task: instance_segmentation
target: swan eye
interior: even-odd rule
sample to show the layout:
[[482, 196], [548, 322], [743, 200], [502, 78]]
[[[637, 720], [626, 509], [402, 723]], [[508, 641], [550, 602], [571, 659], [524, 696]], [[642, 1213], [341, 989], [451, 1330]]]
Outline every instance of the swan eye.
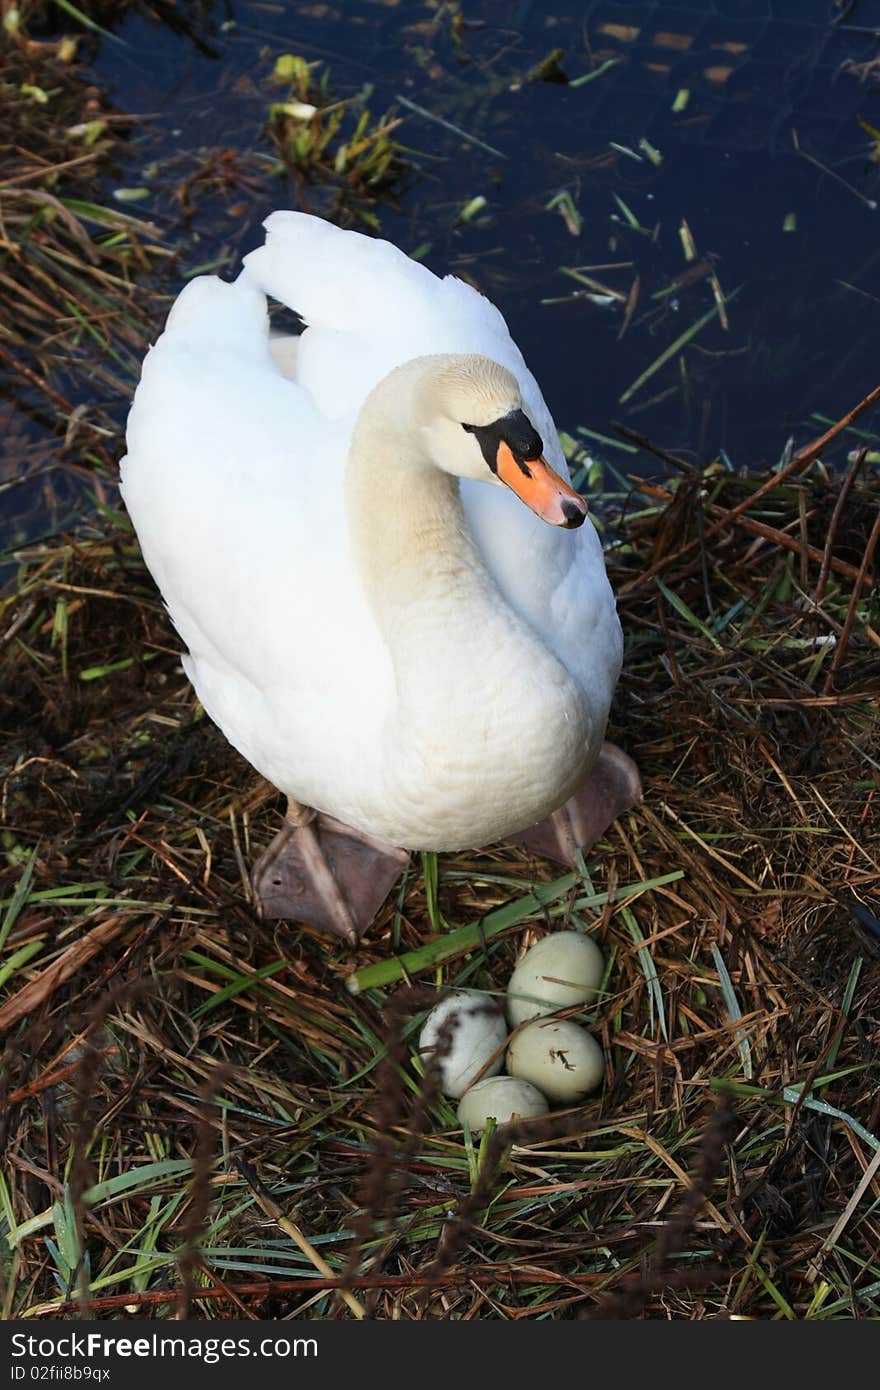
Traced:
[[528, 475], [527, 460], [540, 458], [543, 452], [542, 440], [523, 411], [518, 409], [505, 415], [488, 425], [480, 426], [463, 423], [463, 428], [476, 437], [487, 465], [493, 473], [497, 473], [499, 452], [502, 445], [507, 447], [517, 464], [524, 473]]

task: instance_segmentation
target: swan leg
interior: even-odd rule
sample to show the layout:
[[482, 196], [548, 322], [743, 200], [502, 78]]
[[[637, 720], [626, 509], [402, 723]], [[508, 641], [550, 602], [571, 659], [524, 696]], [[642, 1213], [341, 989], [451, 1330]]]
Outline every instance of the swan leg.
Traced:
[[409, 854], [327, 816], [290, 801], [284, 825], [253, 868], [252, 879], [257, 910], [265, 918], [301, 921], [355, 946], [369, 926], [409, 861]]
[[615, 745], [605, 742], [596, 764], [571, 798], [544, 820], [536, 825], [508, 838], [508, 842], [525, 847], [537, 856], [574, 866], [576, 851], [586, 852], [617, 817], [641, 802], [642, 790], [638, 768], [632, 759]]

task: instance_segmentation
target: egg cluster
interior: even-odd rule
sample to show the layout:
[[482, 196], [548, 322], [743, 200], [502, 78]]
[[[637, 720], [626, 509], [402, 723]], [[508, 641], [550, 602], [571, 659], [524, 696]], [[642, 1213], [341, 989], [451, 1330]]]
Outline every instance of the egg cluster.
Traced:
[[[474, 1132], [484, 1128], [490, 1118], [499, 1123], [548, 1113], [551, 1103], [574, 1104], [599, 1086], [604, 1072], [604, 1058], [598, 1043], [583, 1027], [569, 1020], [546, 1017], [564, 1008], [593, 1002], [605, 971], [602, 953], [591, 938], [573, 930], [551, 933], [528, 950], [515, 969], [507, 987], [506, 1014], [489, 995], [467, 990], [444, 998], [430, 1013], [419, 1036], [419, 1051], [426, 1062], [437, 1053], [441, 1090], [459, 1101], [457, 1118]], [[508, 1024], [515, 1030], [508, 1039]], [[507, 1075], [499, 1075], [504, 1065]]]

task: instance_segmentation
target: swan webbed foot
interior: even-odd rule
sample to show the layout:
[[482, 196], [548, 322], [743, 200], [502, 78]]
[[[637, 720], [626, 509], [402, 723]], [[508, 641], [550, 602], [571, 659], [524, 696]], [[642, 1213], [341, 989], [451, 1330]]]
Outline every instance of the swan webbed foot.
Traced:
[[252, 880], [257, 910], [264, 918], [290, 920], [307, 924], [355, 946], [366, 931], [408, 863], [409, 854], [323, 814], [316, 814], [291, 803], [284, 825], [253, 868]]
[[577, 851], [584, 853], [597, 841], [616, 818], [639, 803], [642, 797], [641, 781], [636, 763], [616, 745], [605, 742], [595, 765], [570, 799], [544, 820], [533, 826], [508, 838], [508, 842], [525, 847], [533, 854], [575, 867]]

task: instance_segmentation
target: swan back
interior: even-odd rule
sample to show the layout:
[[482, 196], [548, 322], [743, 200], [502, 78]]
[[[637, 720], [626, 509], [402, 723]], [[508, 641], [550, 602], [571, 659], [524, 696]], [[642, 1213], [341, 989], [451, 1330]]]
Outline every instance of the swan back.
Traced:
[[[351, 426], [322, 416], [308, 392], [281, 375], [270, 347], [265, 297], [252, 283], [204, 277], [193, 280], [178, 298], [161, 337], [147, 355], [127, 425], [127, 454], [121, 464], [121, 488], [147, 563], [190, 655], [183, 661], [203, 705], [238, 750], [267, 775], [280, 756], [302, 765], [305, 797], [310, 778], [320, 777], [322, 755], [313, 730], [348, 720], [350, 691], [357, 688], [363, 723], [378, 722], [390, 698], [392, 674], [352, 557], [344, 505], [344, 477]], [[323, 754], [325, 764], [344, 756], [341, 741]], [[312, 748], [313, 770], [298, 752], [302, 744]]]
[[[297, 380], [325, 418], [353, 420], [370, 391], [392, 370], [412, 358], [434, 353], [478, 353], [511, 370], [518, 383], [525, 412], [542, 439], [549, 464], [566, 480], [569, 473], [550, 411], [499, 310], [471, 286], [451, 275], [441, 278], [387, 242], [335, 227], [301, 212], [276, 212], [267, 219], [265, 244], [245, 258], [245, 277], [272, 297], [297, 310], [307, 323], [297, 353]], [[564, 534], [545, 524], [505, 490], [465, 480], [460, 487], [467, 520], [488, 568], [508, 603], [543, 637], [596, 701], [609, 701], [621, 665], [622, 639], [598, 538], [592, 525]]]

